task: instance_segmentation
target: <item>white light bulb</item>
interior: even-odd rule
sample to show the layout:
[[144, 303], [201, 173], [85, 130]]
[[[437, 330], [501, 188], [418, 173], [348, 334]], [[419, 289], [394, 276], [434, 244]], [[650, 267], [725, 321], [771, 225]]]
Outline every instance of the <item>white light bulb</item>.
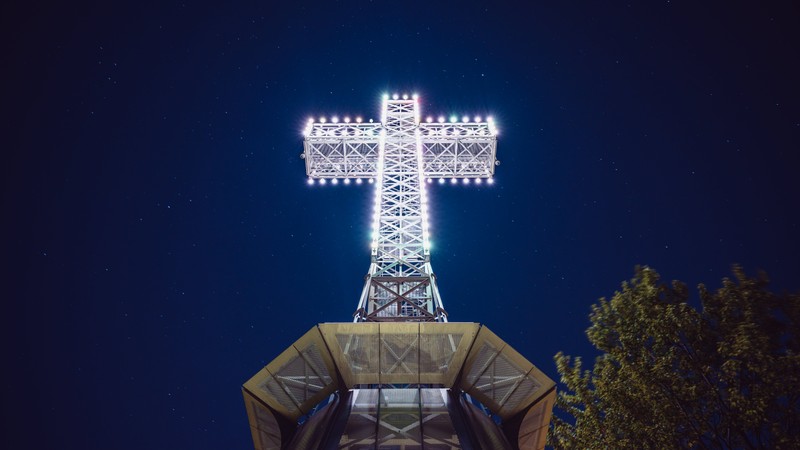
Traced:
[[323, 115], [323, 117], [320, 117], [319, 121], [322, 123], [326, 123], [326, 119]]
[[451, 178], [451, 184], [455, 184], [457, 183], [457, 179], [455, 178]]
[[356, 117], [356, 122], [359, 123], [363, 122], [362, 121], [362, 118], [359, 116]]
[[439, 178], [439, 183], [440, 185], [445, 183], [445, 179], [443, 178]]
[[462, 122], [466, 122], [465, 123], [469, 122], [469, 117], [465, 115], [465, 116], [462, 117]]
[[392, 100], [397, 100], [399, 98], [398, 94], [394, 93], [396, 94], [393, 94], [392, 98], [394, 99]]
[[481, 122], [481, 117], [479, 116], [475, 116], [474, 121], [477, 122]]
[[491, 184], [490, 185], [494, 183], [494, 182], [493, 178], [488, 178], [487, 180], [487, 184]]
[[362, 184], [362, 180], [361, 178], [357, 178], [356, 180], [356, 184], [360, 184], [358, 185]]
[[314, 185], [314, 183], [315, 183], [313, 178], [308, 178], [307, 183], [310, 185]]
[[433, 122], [433, 118], [430, 116], [429, 115], [426, 119], [427, 124], [428, 123], [432, 123]]
[[463, 184], [469, 184], [470, 181], [469, 178], [464, 178], [463, 180]]
[[372, 184], [374, 183], [374, 179], [373, 178], [369, 178], [368, 181], [371, 185]]
[[332, 118], [332, 122], [334, 123], [338, 123], [338, 116], [333, 116]]
[[351, 184], [350, 183], [350, 179], [349, 178], [345, 178], [344, 180], [344, 184], [347, 185]]
[[326, 183], [326, 179], [322, 178], [322, 180], [321, 178], [319, 182], [321, 185], [325, 185]]
[[428, 184], [432, 183], [432, 178], [427, 178], [427, 183], [430, 183]]
[[331, 182], [333, 185], [337, 185], [338, 183], [338, 179], [334, 178], [334, 180], [333, 178]]
[[476, 178], [475, 181], [476, 184], [482, 184], [482, 179], [480, 178]]
[[412, 95], [412, 99], [417, 100], [419, 97], [417, 93], [415, 93]]
[[455, 123], [457, 121], [457, 117], [454, 115], [453, 114], [450, 118], [450, 121], [451, 123]]
[[404, 99], [402, 100], [408, 100], [408, 94], [403, 94], [402, 98]]
[[350, 121], [350, 118], [347, 116], [344, 117], [344, 122], [347, 123], [351, 122]]

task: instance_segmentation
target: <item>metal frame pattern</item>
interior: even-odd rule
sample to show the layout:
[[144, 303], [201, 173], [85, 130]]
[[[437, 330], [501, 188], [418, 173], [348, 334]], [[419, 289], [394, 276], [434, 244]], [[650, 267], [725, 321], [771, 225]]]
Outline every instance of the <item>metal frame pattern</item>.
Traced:
[[427, 198], [424, 180], [436, 178], [492, 179], [496, 162], [496, 129], [492, 120], [470, 122], [465, 118], [460, 122], [421, 123], [418, 96], [391, 99], [384, 95], [380, 123], [319, 122], [309, 121], [305, 131], [304, 156], [309, 182], [342, 179], [359, 183], [366, 179], [375, 184], [375, 202], [372, 227], [371, 263], [353, 321], [431, 321], [446, 322], [447, 318], [430, 263], [430, 243]]

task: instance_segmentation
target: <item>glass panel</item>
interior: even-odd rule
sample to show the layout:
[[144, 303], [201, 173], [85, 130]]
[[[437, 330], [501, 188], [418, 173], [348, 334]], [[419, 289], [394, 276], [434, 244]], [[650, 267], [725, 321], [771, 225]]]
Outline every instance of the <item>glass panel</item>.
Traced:
[[422, 429], [424, 440], [424, 446], [425, 450], [448, 450], [461, 449], [460, 441], [454, 428], [447, 408], [449, 400], [446, 389], [421, 389], [422, 405]]
[[379, 389], [358, 389], [353, 391], [351, 412], [346, 425], [345, 430], [340, 440], [340, 449], [358, 450], [365, 449], [373, 449], [375, 446], [375, 437], [377, 426], [378, 403], [379, 393]]
[[406, 389], [381, 389], [380, 424], [378, 431], [378, 449], [390, 449], [397, 448], [410, 449], [417, 445], [421, 445], [420, 414], [420, 406], [419, 389], [414, 388]]

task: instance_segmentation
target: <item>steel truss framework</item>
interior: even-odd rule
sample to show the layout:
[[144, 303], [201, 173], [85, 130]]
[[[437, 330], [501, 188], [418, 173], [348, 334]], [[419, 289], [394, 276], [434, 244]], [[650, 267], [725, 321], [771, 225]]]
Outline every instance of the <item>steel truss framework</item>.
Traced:
[[375, 199], [370, 267], [353, 321], [448, 321], [431, 267], [427, 199], [424, 180], [436, 178], [491, 178], [494, 173], [496, 150], [496, 130], [492, 121], [441, 123], [420, 123], [419, 101], [416, 97], [409, 99], [391, 99], [384, 97], [380, 123], [326, 123], [310, 121], [306, 129], [303, 155], [309, 180], [322, 179], [369, 180], [375, 184]]

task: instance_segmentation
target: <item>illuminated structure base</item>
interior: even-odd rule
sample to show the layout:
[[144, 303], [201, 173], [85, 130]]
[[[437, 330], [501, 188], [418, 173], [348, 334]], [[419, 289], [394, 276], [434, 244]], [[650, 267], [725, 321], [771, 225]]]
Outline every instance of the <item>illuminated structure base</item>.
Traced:
[[543, 449], [552, 407], [555, 399], [555, 383], [488, 329], [475, 323], [447, 323], [435, 322], [385, 323], [330, 323], [317, 325], [244, 384], [243, 391], [253, 438], [256, 449], [355, 449], [438, 450], [467, 449]]

